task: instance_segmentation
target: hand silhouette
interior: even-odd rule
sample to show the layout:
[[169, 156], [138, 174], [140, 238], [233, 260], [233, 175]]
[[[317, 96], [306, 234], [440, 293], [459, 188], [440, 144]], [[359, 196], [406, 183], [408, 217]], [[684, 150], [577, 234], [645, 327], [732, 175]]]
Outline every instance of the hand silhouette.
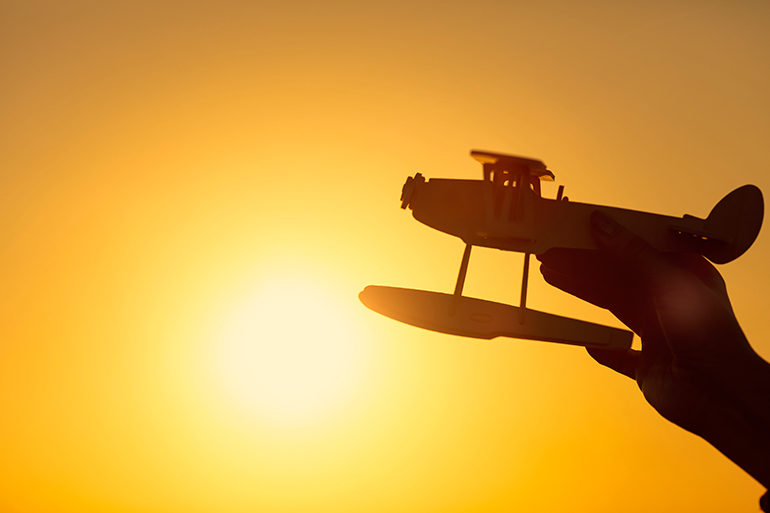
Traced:
[[642, 339], [642, 349], [622, 352], [589, 348], [590, 355], [600, 363], [636, 380], [645, 398], [663, 417], [706, 439], [765, 486], [770, 486], [770, 366], [753, 350], [738, 324], [729, 300], [724, 280], [715, 268], [700, 255], [692, 253], [660, 253], [604, 213], [597, 211], [592, 214], [592, 233], [601, 250], [552, 249], [538, 257], [545, 280], [558, 288], [612, 312]]

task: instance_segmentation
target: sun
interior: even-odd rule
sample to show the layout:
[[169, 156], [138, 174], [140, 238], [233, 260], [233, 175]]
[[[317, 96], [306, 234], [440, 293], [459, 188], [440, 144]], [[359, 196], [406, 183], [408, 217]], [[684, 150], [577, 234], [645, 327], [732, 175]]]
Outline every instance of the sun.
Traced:
[[331, 287], [325, 287], [313, 279], [284, 276], [263, 280], [248, 294], [237, 301], [225, 316], [216, 337], [214, 361], [216, 377], [226, 403], [240, 413], [265, 423], [285, 425], [315, 421], [336, 411], [351, 397], [361, 370], [361, 349], [353, 316]]

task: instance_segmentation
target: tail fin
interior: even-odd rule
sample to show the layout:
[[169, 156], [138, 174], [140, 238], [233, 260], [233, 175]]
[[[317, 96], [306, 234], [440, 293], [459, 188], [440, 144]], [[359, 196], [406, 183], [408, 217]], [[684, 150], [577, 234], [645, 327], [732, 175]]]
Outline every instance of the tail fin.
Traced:
[[759, 188], [753, 185], [744, 185], [730, 193], [717, 203], [705, 221], [704, 229], [708, 232], [724, 234], [730, 238], [730, 243], [722, 243], [715, 241], [705, 241], [701, 251], [708, 259], [717, 264], [727, 263], [739, 257], [753, 244], [759, 233], [763, 221], [764, 209], [763, 195]]

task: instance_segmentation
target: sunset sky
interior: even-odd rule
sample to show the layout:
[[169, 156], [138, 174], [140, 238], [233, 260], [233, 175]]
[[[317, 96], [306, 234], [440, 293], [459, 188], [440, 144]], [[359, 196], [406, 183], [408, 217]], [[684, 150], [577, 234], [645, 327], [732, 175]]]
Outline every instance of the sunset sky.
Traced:
[[[514, 339], [474, 340], [418, 330], [370, 312], [356, 298], [365, 285], [378, 284], [451, 292], [463, 250], [461, 241], [420, 224], [398, 206], [406, 176], [479, 179], [482, 171], [468, 151], [482, 149], [542, 159], [557, 177], [542, 193], [552, 199], [561, 183], [570, 199], [668, 214], [705, 217], [721, 196], [749, 182], [770, 194], [770, 3], [763, 0], [412, 1], [71, 1], [5, 0], [0, 8], [0, 513], [180, 513], [675, 512], [755, 512], [762, 487], [704, 441], [669, 423], [646, 404], [634, 382], [596, 364], [582, 348]], [[770, 288], [770, 236], [765, 229], [749, 252], [721, 269], [742, 327], [758, 352], [770, 360], [766, 304]], [[471, 259], [466, 295], [515, 304], [518, 300], [522, 255], [478, 248]], [[532, 308], [620, 327], [611, 315], [547, 286], [533, 264], [528, 303]]]

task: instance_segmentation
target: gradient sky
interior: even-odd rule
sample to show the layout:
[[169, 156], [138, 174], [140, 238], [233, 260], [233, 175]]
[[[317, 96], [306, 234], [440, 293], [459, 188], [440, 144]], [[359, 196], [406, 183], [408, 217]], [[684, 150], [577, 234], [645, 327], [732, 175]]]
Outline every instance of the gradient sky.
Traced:
[[[335, 512], [682, 512], [756, 511], [762, 487], [706, 443], [662, 419], [645, 403], [634, 383], [596, 364], [579, 348], [512, 339], [480, 341], [425, 332], [381, 317], [360, 306], [356, 293], [369, 283], [451, 291], [463, 249], [461, 241], [428, 229], [399, 208], [400, 187], [407, 176], [481, 178], [480, 166], [467, 155], [474, 148], [541, 158], [557, 176], [543, 194], [553, 198], [560, 183], [571, 199], [670, 214], [705, 216], [722, 195], [748, 182], [770, 192], [770, 4], [764, 1], [406, 1], [372, 2], [46, 1], [0, 1], [0, 511], [12, 513]], [[763, 232], [749, 253], [722, 268], [740, 322], [758, 353], [770, 358], [765, 304], [770, 282], [770, 238]], [[467, 295], [516, 303], [522, 256], [481, 248], [473, 253], [466, 289]], [[534, 308], [617, 326], [613, 316], [546, 286], [533, 265], [528, 304]]]

